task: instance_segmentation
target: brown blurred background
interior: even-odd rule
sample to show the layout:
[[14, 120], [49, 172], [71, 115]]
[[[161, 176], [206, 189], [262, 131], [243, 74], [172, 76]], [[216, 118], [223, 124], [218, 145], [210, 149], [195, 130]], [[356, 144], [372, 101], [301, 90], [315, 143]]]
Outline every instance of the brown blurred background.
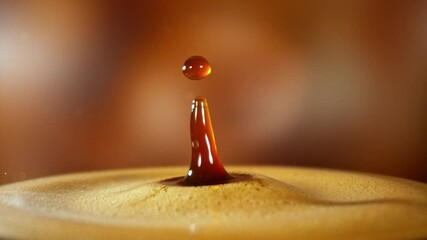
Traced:
[[[209, 101], [219, 151], [225, 164], [267, 164], [334, 168], [387, 174], [427, 182], [427, 1], [262, 1], [234, 0], [223, 1], [154, 0], [144, 1], [0, 1], [0, 184], [60, 173], [103, 169], [190, 164], [189, 120], [191, 101], [197, 95], [205, 96]], [[182, 76], [181, 65], [191, 55], [202, 55], [210, 61], [213, 71], [209, 78], [199, 81], [191, 81]]]

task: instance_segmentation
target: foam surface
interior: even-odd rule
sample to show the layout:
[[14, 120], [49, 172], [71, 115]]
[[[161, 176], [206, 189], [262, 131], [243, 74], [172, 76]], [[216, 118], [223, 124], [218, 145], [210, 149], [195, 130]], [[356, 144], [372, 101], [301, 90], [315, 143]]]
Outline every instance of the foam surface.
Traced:
[[63, 239], [110, 239], [167, 238], [182, 239], [195, 238], [204, 239], [251, 238], [332, 239], [379, 239], [427, 238], [427, 184], [390, 177], [357, 173], [303, 168], [269, 167], [227, 167], [228, 172], [244, 172], [253, 175], [250, 180], [219, 185], [191, 187], [165, 185], [158, 180], [181, 176], [186, 172], [187, 167], [173, 167], [171, 168], [152, 168], [98, 172], [66, 175], [27, 181], [0, 187], [0, 236], [18, 238]]

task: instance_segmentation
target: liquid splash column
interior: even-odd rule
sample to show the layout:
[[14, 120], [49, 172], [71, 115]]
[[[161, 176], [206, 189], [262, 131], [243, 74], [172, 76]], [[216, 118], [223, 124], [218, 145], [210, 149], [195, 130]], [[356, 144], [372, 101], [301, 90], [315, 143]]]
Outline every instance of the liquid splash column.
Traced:
[[205, 185], [216, 184], [232, 178], [226, 171], [219, 156], [212, 126], [207, 100], [202, 97], [196, 97], [193, 101], [190, 123], [191, 140], [192, 150], [192, 159], [190, 168], [184, 180], [185, 183], [189, 185]]

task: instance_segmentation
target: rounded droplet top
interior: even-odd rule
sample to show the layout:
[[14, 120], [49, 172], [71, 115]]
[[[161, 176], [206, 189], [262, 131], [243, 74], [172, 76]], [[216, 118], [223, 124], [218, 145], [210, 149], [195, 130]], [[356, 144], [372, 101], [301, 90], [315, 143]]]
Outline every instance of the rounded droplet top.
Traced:
[[208, 76], [211, 72], [211, 67], [209, 63], [204, 57], [200, 56], [192, 56], [186, 60], [182, 68], [183, 74], [188, 78], [192, 80], [199, 80], [204, 78]]

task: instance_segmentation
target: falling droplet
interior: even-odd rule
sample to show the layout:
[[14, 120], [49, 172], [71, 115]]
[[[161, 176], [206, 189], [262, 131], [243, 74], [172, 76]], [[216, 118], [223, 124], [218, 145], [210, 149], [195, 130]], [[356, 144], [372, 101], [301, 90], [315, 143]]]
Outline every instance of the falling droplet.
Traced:
[[192, 80], [199, 80], [204, 78], [211, 74], [211, 67], [209, 63], [204, 57], [198, 56], [192, 56], [186, 60], [182, 68], [183, 74], [188, 78]]

